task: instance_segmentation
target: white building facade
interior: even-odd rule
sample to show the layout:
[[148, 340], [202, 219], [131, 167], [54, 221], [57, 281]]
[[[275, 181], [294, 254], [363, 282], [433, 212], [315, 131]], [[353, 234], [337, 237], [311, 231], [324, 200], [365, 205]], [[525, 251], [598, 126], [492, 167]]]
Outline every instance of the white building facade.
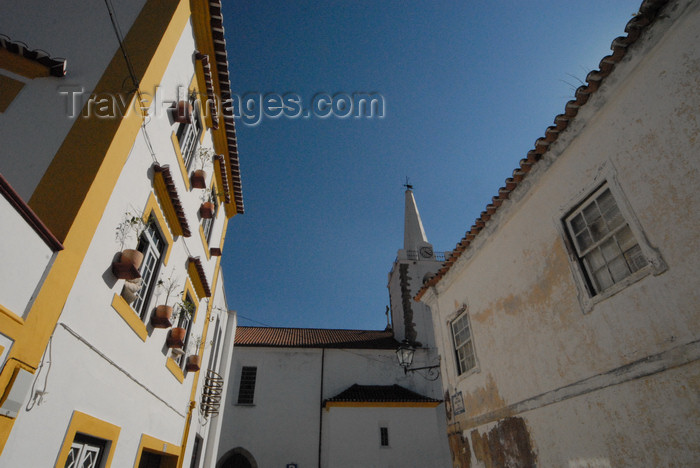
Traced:
[[[308, 467], [331, 468], [450, 467], [445, 414], [438, 368], [440, 360], [435, 348], [428, 307], [411, 301], [427, 271], [435, 272], [440, 265], [425, 235], [411, 189], [406, 190], [405, 247], [400, 250], [389, 277], [392, 323], [386, 330], [348, 330], [259, 327], [238, 327], [226, 405], [217, 468]], [[397, 350], [402, 344], [415, 352], [413, 362], [405, 372], [397, 360]]]
[[431, 308], [442, 359], [443, 384], [452, 404], [448, 424], [454, 467], [598, 467], [695, 466], [700, 453], [698, 382], [700, 375], [700, 315], [697, 265], [700, 261], [697, 222], [700, 217], [694, 180], [700, 172], [698, 110], [700, 106], [700, 3], [691, 1], [646, 2], [612, 45], [613, 54], [604, 58], [559, 116], [509, 178], [439, 272], [426, 282], [417, 297]]
[[89, 5], [68, 0], [51, 3], [51, 9], [62, 13], [53, 17], [42, 1], [0, 6], [0, 82], [2, 86], [0, 108], [2, 203], [3, 264], [0, 291], [0, 333], [1, 359], [0, 466], [163, 467], [201, 467], [214, 457], [220, 426], [217, 412], [225, 393], [236, 321], [227, 304], [219, 265], [229, 218], [244, 211], [233, 116], [212, 103], [230, 93], [220, 2], [135, 0], [114, 5], [110, 2]]

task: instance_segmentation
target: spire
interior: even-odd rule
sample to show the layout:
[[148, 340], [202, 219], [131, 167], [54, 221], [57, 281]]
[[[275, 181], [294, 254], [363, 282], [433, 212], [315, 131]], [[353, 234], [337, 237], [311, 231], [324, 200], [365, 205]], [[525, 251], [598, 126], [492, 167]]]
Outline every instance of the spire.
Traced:
[[405, 208], [404, 241], [404, 250], [418, 250], [419, 247], [428, 243], [426, 236], [418, 210], [410, 185], [407, 185], [407, 189], [405, 193]]

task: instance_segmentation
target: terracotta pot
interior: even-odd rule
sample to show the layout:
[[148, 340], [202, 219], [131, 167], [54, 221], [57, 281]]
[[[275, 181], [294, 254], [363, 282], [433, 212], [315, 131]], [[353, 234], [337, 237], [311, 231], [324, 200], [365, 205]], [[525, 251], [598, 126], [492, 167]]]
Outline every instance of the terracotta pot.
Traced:
[[191, 355], [187, 357], [186, 367], [185, 368], [186, 370], [192, 372], [201, 370], [200, 369], [201, 361], [201, 357], [198, 355]]
[[176, 327], [171, 329], [166, 342], [169, 348], [182, 348], [184, 345], [184, 341], [186, 337], [187, 330], [184, 328]]
[[151, 317], [151, 323], [154, 328], [168, 328], [172, 326], [171, 320], [173, 309], [171, 306], [161, 305], [156, 307], [155, 311]]
[[191, 116], [193, 110], [191, 104], [187, 101], [178, 101], [176, 105], [173, 107], [172, 114], [174, 121], [178, 123], [189, 123]]
[[141, 276], [138, 270], [144, 258], [143, 253], [134, 249], [125, 249], [120, 256], [119, 261], [112, 263], [112, 271], [115, 276], [120, 279], [133, 280], [141, 277]]
[[199, 213], [201, 217], [206, 219], [210, 219], [213, 217], [214, 213], [214, 204], [211, 202], [206, 202], [202, 204], [200, 208]]
[[202, 189], [206, 188], [206, 179], [207, 173], [203, 170], [195, 170], [191, 176], [191, 183], [192, 187], [198, 189]]

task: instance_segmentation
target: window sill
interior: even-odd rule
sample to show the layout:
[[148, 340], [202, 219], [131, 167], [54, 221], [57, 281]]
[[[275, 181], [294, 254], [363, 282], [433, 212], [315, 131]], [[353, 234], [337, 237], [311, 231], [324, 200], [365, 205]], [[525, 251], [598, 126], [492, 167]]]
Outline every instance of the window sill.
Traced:
[[112, 301], [111, 306], [122, 318], [140, 339], [145, 342], [148, 336], [148, 332], [146, 327], [136, 312], [125, 300], [121, 295], [115, 294]]
[[166, 362], [166, 366], [168, 369], [179, 382], [182, 383], [184, 382], [184, 374], [182, 370], [176, 362], [172, 358], [168, 357]]

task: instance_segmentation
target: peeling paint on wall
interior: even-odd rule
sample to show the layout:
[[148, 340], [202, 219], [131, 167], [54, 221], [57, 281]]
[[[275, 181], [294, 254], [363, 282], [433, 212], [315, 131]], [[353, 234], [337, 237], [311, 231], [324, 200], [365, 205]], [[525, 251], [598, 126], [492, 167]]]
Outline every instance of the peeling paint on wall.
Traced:
[[452, 458], [452, 464], [453, 468], [471, 468], [471, 453], [468, 441], [465, 440], [460, 432], [448, 435], [448, 439]]
[[529, 432], [523, 419], [518, 417], [510, 417], [502, 420], [486, 434], [480, 434], [478, 430], [472, 430], [470, 434], [476, 460], [483, 462], [486, 468], [527, 468], [536, 466], [536, 457], [531, 445]]

